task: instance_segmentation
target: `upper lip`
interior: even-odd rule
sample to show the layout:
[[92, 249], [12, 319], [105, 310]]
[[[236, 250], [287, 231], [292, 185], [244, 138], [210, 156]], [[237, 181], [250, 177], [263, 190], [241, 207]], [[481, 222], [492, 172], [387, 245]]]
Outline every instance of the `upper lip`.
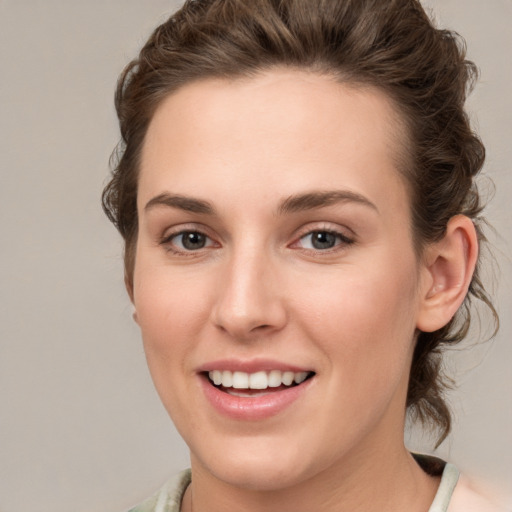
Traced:
[[222, 359], [205, 363], [197, 368], [197, 372], [207, 372], [215, 370], [251, 373], [262, 371], [266, 371], [279, 370], [284, 372], [287, 371], [291, 371], [296, 373], [301, 372], [309, 372], [313, 371], [312, 368], [305, 367], [270, 359], [237, 360], [235, 359]]

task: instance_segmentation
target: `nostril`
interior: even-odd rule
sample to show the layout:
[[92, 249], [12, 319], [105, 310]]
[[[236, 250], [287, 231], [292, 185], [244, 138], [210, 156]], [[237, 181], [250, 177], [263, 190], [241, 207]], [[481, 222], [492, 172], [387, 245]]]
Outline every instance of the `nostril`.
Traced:
[[253, 328], [253, 330], [265, 330], [271, 327], [271, 326], [267, 324], [262, 324], [264, 325], [260, 325]]

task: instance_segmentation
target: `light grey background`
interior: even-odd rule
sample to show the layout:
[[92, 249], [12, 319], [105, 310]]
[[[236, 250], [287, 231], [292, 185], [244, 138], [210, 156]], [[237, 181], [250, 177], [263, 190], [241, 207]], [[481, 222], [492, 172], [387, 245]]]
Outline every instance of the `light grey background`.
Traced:
[[[111, 99], [118, 74], [150, 32], [180, 2], [129, 0], [0, 0], [0, 213], [1, 223], [0, 310], [0, 512], [120, 512], [149, 494], [171, 474], [187, 465], [187, 452], [159, 402], [148, 375], [137, 329], [131, 319], [131, 308], [123, 288], [120, 239], [101, 213], [99, 197], [107, 175], [107, 159], [119, 136]], [[472, 114], [488, 149], [486, 172], [496, 183], [496, 193], [487, 215], [501, 236], [493, 237], [501, 269], [497, 299], [502, 317], [502, 329], [496, 341], [454, 354], [449, 363], [458, 371], [460, 388], [450, 396], [458, 418], [452, 437], [437, 451], [503, 495], [512, 495], [512, 378], [510, 368], [512, 357], [512, 270], [511, 257], [512, 135], [511, 0], [431, 0], [439, 23], [456, 29], [466, 37], [470, 56], [479, 64], [483, 76], [471, 102]], [[411, 444], [418, 449], [429, 450], [429, 441], [413, 434]]]

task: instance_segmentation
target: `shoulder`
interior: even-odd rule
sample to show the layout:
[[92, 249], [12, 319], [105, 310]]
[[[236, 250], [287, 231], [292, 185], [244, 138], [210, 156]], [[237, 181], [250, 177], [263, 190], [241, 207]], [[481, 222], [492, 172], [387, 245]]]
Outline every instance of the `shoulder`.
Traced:
[[492, 498], [486, 497], [470, 479], [465, 475], [461, 475], [457, 467], [450, 463], [446, 463], [440, 459], [427, 455], [412, 454], [418, 463], [428, 474], [441, 477], [438, 489], [431, 506], [428, 512], [512, 512], [512, 508], [506, 508], [493, 502]]
[[510, 512], [512, 511], [494, 503], [476, 489], [470, 480], [463, 475], [461, 475], [453, 492], [447, 512]]
[[191, 480], [191, 475], [190, 470], [185, 470], [169, 480], [162, 488], [149, 498], [131, 509], [127, 512], [179, 512], [182, 498], [185, 491]]

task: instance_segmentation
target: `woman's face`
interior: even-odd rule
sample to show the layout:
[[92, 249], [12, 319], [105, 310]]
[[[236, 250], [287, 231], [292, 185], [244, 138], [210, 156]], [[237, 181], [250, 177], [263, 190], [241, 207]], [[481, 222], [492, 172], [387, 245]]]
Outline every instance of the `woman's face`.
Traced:
[[190, 449], [194, 469], [229, 483], [257, 489], [272, 489], [296, 484], [402, 441], [406, 391], [421, 294], [421, 268], [413, 250], [409, 197], [398, 170], [400, 130], [392, 105], [380, 91], [344, 86], [325, 76], [296, 71], [274, 70], [246, 80], [204, 80], [184, 87], [160, 104], [148, 129], [142, 156], [138, 201], [139, 223], [133, 293], [137, 320], [141, 328], [149, 368], [162, 401]]

